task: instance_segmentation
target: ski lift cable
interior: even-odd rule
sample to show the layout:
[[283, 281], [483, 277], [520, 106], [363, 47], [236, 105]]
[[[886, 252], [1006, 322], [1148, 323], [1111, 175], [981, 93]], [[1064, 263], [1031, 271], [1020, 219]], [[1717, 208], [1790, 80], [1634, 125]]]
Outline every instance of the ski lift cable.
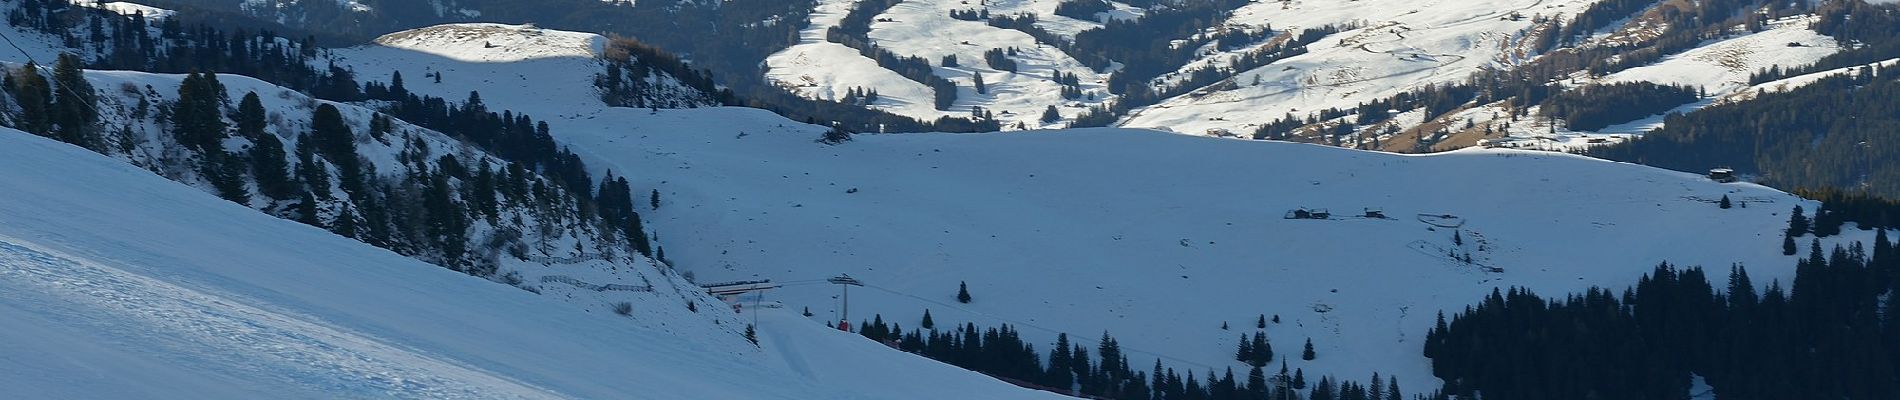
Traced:
[[[1090, 342], [1099, 347], [1100, 343], [1099, 339], [1093, 339], [1083, 336], [1022, 321], [973, 310], [963, 307], [870, 284], [866, 284], [862, 286], [893, 294], [976, 315], [1052, 333], [1069, 335], [1071, 341]], [[1127, 353], [1139, 353], [1174, 362], [1207, 368], [1211, 370], [1216, 368], [1213, 366], [1161, 353], [1118, 344], [1118, 348]]]
[[[30, 63], [44, 67], [45, 65], [36, 60], [31, 54], [16, 44], [10, 37], [3, 33], [0, 33], [0, 39], [3, 39], [10, 46], [21, 53]], [[51, 79], [53, 85], [61, 88], [68, 94], [78, 98], [85, 97], [80, 95], [73, 89], [63, 84], [57, 79]], [[81, 102], [97, 117], [104, 114], [94, 105]]]

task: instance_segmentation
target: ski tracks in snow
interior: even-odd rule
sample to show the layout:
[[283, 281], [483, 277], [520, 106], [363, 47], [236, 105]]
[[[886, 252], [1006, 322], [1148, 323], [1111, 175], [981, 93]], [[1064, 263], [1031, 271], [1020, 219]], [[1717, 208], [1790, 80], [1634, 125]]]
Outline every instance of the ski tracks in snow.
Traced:
[[388, 344], [371, 337], [299, 317], [248, 306], [236, 298], [201, 292], [92, 262], [86, 262], [17, 244], [10, 238], [0, 237], [0, 301], [60, 323], [117, 339], [114, 345], [130, 351], [152, 354], [182, 369], [240, 377], [284, 389], [272, 396], [298, 397], [289, 393], [342, 398], [523, 399], [560, 398], [559, 394], [476, 369]]

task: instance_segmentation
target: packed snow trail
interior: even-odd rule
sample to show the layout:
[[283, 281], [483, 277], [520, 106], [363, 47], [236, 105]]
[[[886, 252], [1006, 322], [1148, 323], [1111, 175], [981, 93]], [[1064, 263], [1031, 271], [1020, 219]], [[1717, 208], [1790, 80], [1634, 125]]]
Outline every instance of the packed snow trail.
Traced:
[[[84, 262], [19, 245], [13, 239], [0, 236], [0, 304], [36, 304], [44, 307], [10, 310], [52, 325], [34, 324], [39, 329], [60, 329], [106, 339], [122, 350], [150, 360], [194, 366], [195, 372], [259, 384], [281, 393], [322, 394], [316, 397], [485, 399], [514, 398], [560, 398], [556, 393], [393, 347], [378, 340], [298, 317], [247, 306], [245, 302], [176, 286], [91, 262]], [[7, 337], [6, 343], [32, 343], [24, 338]], [[32, 366], [0, 366], [7, 370], [29, 370]], [[61, 379], [53, 374], [41, 379]], [[78, 384], [70, 381], [46, 383]]]

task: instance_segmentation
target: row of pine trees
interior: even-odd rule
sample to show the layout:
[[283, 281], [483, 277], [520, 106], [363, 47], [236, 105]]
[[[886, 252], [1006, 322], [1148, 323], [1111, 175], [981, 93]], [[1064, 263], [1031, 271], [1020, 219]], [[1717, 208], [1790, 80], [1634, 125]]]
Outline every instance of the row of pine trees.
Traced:
[[1488, 399], [1680, 399], [1689, 397], [1693, 376], [1703, 378], [1718, 399], [1900, 399], [1900, 311], [1900, 253], [1882, 230], [1869, 250], [1858, 243], [1826, 250], [1816, 241], [1810, 244], [1807, 256], [1796, 263], [1793, 283], [1773, 282], [1760, 289], [1742, 266], [1731, 266], [1725, 290], [1716, 290], [1702, 269], [1660, 265], [1631, 288], [1618, 292], [1598, 287], [1560, 299], [1543, 298], [1523, 288], [1494, 293], [1446, 321], [1443, 314], [1428, 336], [1424, 354], [1432, 359], [1434, 374], [1445, 381], [1444, 392], [1467, 396], [1480, 393]]

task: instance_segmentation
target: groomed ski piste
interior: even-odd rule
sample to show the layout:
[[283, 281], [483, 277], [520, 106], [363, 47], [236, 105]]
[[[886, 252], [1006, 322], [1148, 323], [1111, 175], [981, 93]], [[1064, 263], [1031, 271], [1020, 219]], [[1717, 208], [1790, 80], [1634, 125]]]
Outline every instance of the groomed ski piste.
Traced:
[[[838, 146], [817, 143], [824, 129], [746, 108], [638, 109], [601, 107], [582, 86], [524, 85], [503, 81], [454, 85], [411, 84], [420, 93], [480, 90], [489, 107], [550, 116], [554, 134], [596, 169], [624, 171], [635, 186], [660, 190], [663, 206], [641, 211], [666, 242], [668, 259], [703, 282], [769, 278], [789, 285], [766, 295], [794, 311], [808, 306], [821, 321], [840, 312], [838, 287], [813, 282], [847, 273], [871, 286], [851, 290], [851, 322], [876, 316], [914, 330], [926, 308], [939, 324], [1014, 325], [1042, 351], [1062, 332], [1087, 347], [1105, 331], [1116, 337], [1136, 367], [1147, 368], [1158, 358], [1173, 368], [1203, 372], [1245, 367], [1232, 359], [1238, 334], [1251, 334], [1256, 316], [1282, 317], [1265, 330], [1284, 358], [1312, 337], [1319, 359], [1287, 361], [1309, 375], [1361, 379], [1380, 371], [1416, 391], [1437, 387], [1420, 346], [1438, 311], [1454, 314], [1496, 289], [1518, 286], [1558, 296], [1595, 285], [1621, 289], [1661, 262], [1706, 267], [1718, 281], [1731, 263], [1745, 264], [1758, 284], [1790, 283], [1795, 257], [1780, 255], [1780, 232], [1796, 204], [1812, 212], [1818, 204], [1748, 183], [1716, 183], [1697, 175], [1547, 152], [1475, 149], [1428, 156], [1406, 156], [1291, 143], [1233, 141], [1118, 128], [974, 134], [866, 134]], [[350, 65], [371, 78], [393, 69], [463, 68], [449, 57], [391, 51], [382, 59]], [[1286, 219], [1300, 208], [1330, 210], [1331, 219]], [[976, 301], [962, 305], [953, 299], [959, 281], [967, 282]], [[581, 82], [543, 68], [544, 82]], [[1722, 210], [1715, 205], [1723, 195], [1744, 206]], [[1850, 234], [1824, 243], [1872, 237], [1850, 229]], [[1369, 209], [1382, 211], [1386, 219], [1360, 217]]]
[[558, 300], [442, 269], [289, 221], [273, 218], [88, 151], [7, 128], [0, 133], [0, 274], [0, 318], [10, 322], [0, 332], [0, 398], [406, 398], [511, 399], [564, 398], [842, 398], [1025, 398], [1052, 397], [887, 348], [791, 314], [759, 314], [761, 347], [693, 316], [658, 321], [585, 311]]

